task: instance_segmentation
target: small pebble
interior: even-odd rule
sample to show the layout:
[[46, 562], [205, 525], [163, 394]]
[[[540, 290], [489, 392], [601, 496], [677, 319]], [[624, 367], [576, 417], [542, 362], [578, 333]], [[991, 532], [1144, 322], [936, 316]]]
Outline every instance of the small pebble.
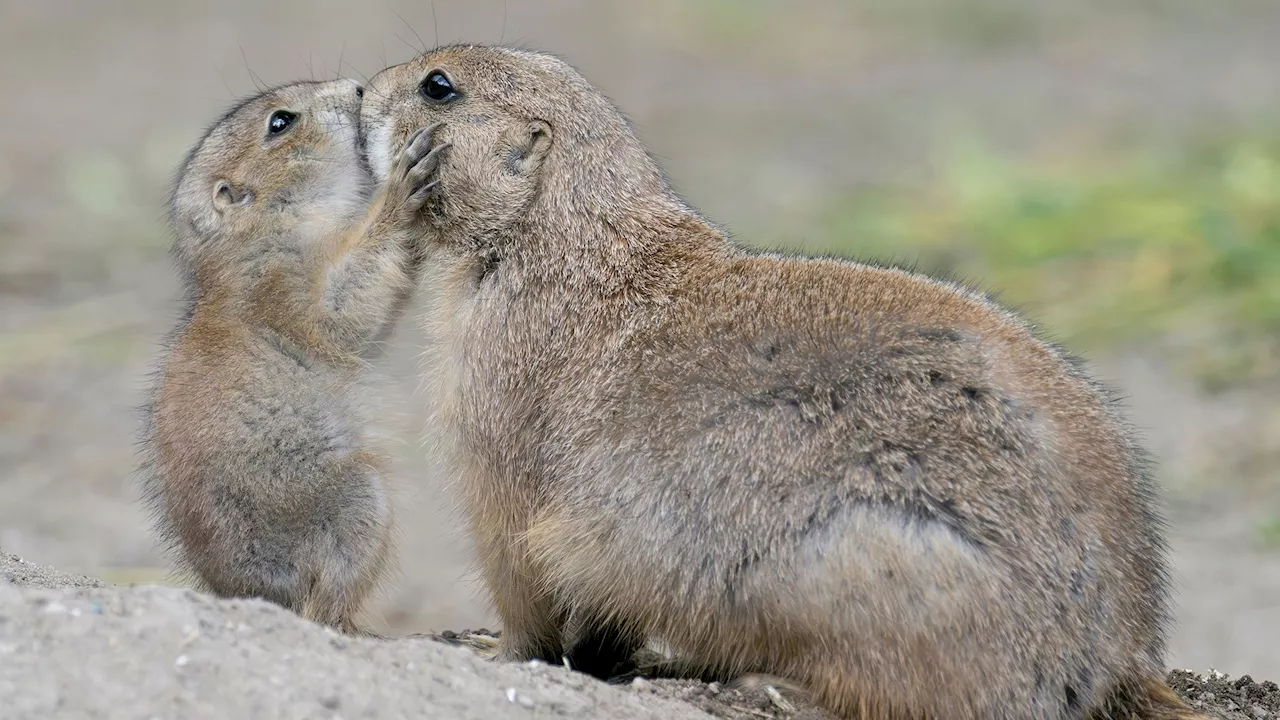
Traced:
[[336, 710], [341, 706], [340, 699], [336, 695], [332, 695], [321, 698], [320, 702], [321, 706], [329, 710]]
[[185, 655], [179, 655], [175, 660], [175, 665], [179, 667], [183, 667], [189, 663], [189, 657]]
[[57, 601], [53, 601], [47, 604], [44, 611], [47, 613], [64, 613], [67, 609], [64, 605]]
[[1270, 713], [1265, 709], [1255, 704], [1251, 709], [1252, 716], [1260, 720], [1264, 720], [1270, 716]]
[[651, 683], [647, 679], [640, 677], [636, 677], [630, 683], [632, 688], [636, 690], [647, 690], [651, 688]]
[[528, 708], [532, 708], [535, 704], [533, 700], [529, 696], [519, 695], [517, 701], [517, 702], [521, 707]]
[[508, 701], [513, 703], [516, 701], [516, 697], [517, 693], [515, 688], [514, 687], [506, 689], [506, 697]]

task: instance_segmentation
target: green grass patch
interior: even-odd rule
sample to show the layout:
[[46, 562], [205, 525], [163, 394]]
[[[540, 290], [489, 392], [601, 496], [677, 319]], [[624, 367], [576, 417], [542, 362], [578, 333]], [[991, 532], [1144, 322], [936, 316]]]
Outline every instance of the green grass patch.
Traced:
[[1268, 519], [1261, 524], [1258, 529], [1260, 541], [1264, 548], [1269, 549], [1280, 549], [1280, 514]]
[[1190, 141], [1165, 150], [1135, 149], [1088, 153], [1073, 152], [1014, 163], [974, 141], [954, 143], [939, 154], [937, 177], [929, 188], [907, 191], [861, 191], [834, 198], [822, 208], [810, 248], [863, 257], [918, 260], [922, 269], [952, 272], [1000, 293], [1005, 302], [1024, 308], [1070, 344], [1092, 349], [1169, 337], [1182, 338], [1189, 369], [1209, 385], [1232, 384], [1246, 379], [1280, 376], [1280, 136], [1236, 136]]

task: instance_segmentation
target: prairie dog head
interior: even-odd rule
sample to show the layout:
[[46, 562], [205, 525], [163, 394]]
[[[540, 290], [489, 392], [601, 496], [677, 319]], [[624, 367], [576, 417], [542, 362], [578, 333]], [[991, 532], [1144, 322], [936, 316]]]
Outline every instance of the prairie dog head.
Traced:
[[614, 105], [566, 62], [548, 54], [500, 47], [469, 45], [438, 48], [406, 63], [383, 70], [370, 80], [361, 112], [361, 130], [370, 168], [377, 181], [385, 181], [399, 151], [418, 129], [439, 124], [438, 142], [450, 144], [440, 164], [438, 199], [428, 211], [435, 213], [432, 243], [520, 260], [508, 266], [570, 275], [598, 285], [638, 254], [634, 239], [656, 223], [687, 215], [688, 209], [670, 189], [657, 166]]
[[552, 81], [551, 73], [532, 73], [505, 50], [478, 47], [441, 48], [412, 61], [383, 70], [372, 78], [361, 114], [361, 128], [370, 168], [376, 180], [385, 181], [397, 152], [418, 128], [439, 124], [438, 138], [450, 145], [441, 169], [442, 200], [437, 210], [447, 219], [448, 233], [456, 238], [505, 230], [525, 212], [536, 192], [548, 157], [556, 142], [556, 114], [549, 103], [530, 102], [524, 88]]
[[192, 273], [224, 252], [236, 252], [235, 246], [258, 239], [296, 233], [320, 235], [339, 231], [367, 205], [369, 180], [361, 149], [358, 125], [363, 89], [351, 80], [303, 82], [276, 87], [242, 102], [221, 116], [192, 151], [182, 169], [171, 199], [171, 218], [178, 235], [175, 249], [181, 263]]

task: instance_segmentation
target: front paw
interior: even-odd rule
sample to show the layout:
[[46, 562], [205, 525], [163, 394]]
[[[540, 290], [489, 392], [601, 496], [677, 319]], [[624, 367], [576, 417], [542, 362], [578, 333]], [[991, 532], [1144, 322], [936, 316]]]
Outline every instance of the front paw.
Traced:
[[410, 137], [400, 154], [388, 180], [388, 196], [408, 219], [415, 219], [426, 204], [438, 190], [440, 182], [438, 175], [443, 154], [447, 151], [451, 144], [447, 142], [435, 143], [435, 136], [444, 123], [437, 123], [419, 130]]
[[494, 659], [500, 662], [526, 662], [532, 660], [537, 660], [550, 664], [558, 664], [563, 662], [563, 650], [554, 643], [544, 641], [540, 642], [532, 637], [509, 632], [504, 630], [500, 638]]

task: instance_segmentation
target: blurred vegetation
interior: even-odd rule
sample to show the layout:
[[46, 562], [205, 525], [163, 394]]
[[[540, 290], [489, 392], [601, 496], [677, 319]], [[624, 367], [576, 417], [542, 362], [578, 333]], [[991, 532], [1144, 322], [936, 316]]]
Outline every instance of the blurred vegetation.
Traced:
[[[926, 271], [956, 275], [999, 294], [1001, 300], [1026, 312], [1074, 350], [1105, 353], [1145, 347], [1164, 354], [1208, 391], [1240, 387], [1256, 381], [1280, 382], [1280, 137], [1272, 118], [1254, 116], [1246, 127], [1209, 119], [1210, 134], [1186, 136], [1187, 126], [1160, 138], [1141, 131], [1109, 144], [1093, 137], [1056, 152], [1006, 155], [968, 133], [941, 145], [930, 182], [905, 188], [859, 188], [829, 198], [815, 210], [807, 207], [785, 227], [761, 228], [767, 241], [803, 227], [804, 249], [913, 264]], [[717, 0], [695, 3], [659, 2], [666, 28], [682, 29], [698, 44], [751, 45], [774, 71], [798, 63], [818, 63], [821, 56], [858, 57], [857, 48], [914, 45], [921, 52], [959, 49], [988, 57], [1017, 57], [1015, 50], [1033, 47], [1088, 48], [1103, 33], [1145, 30], [1186, 34], [1189, 40], [1211, 30], [1236, 32], [1272, 11], [1272, 0], [1207, 3], [1196, 0], [1136, 0], [1121, 7], [1098, 0], [1037, 4], [1020, 0], [863, 0], [847, 4]], [[778, 52], [767, 39], [790, 22], [804, 26], [807, 54], [794, 46]], [[859, 28], [858, 37], [824, 32], [820, 13], [839, 13], [842, 28]]]
[[1160, 149], [1131, 146], [1107, 152], [1067, 152], [1014, 163], [973, 139], [948, 143], [939, 155], [934, 180], [922, 190], [864, 189], [832, 200], [823, 210], [810, 247], [859, 257], [916, 261], [922, 270], [949, 272], [1000, 292], [1000, 300], [1023, 309], [1071, 346], [1116, 349], [1128, 344], [1168, 341], [1179, 350], [1186, 369], [1211, 389], [1280, 376], [1280, 136], [1245, 132], [1190, 140]]
[[1259, 529], [1259, 533], [1261, 541], [1264, 547], [1268, 549], [1280, 549], [1280, 514], [1270, 518], [1262, 523]]

